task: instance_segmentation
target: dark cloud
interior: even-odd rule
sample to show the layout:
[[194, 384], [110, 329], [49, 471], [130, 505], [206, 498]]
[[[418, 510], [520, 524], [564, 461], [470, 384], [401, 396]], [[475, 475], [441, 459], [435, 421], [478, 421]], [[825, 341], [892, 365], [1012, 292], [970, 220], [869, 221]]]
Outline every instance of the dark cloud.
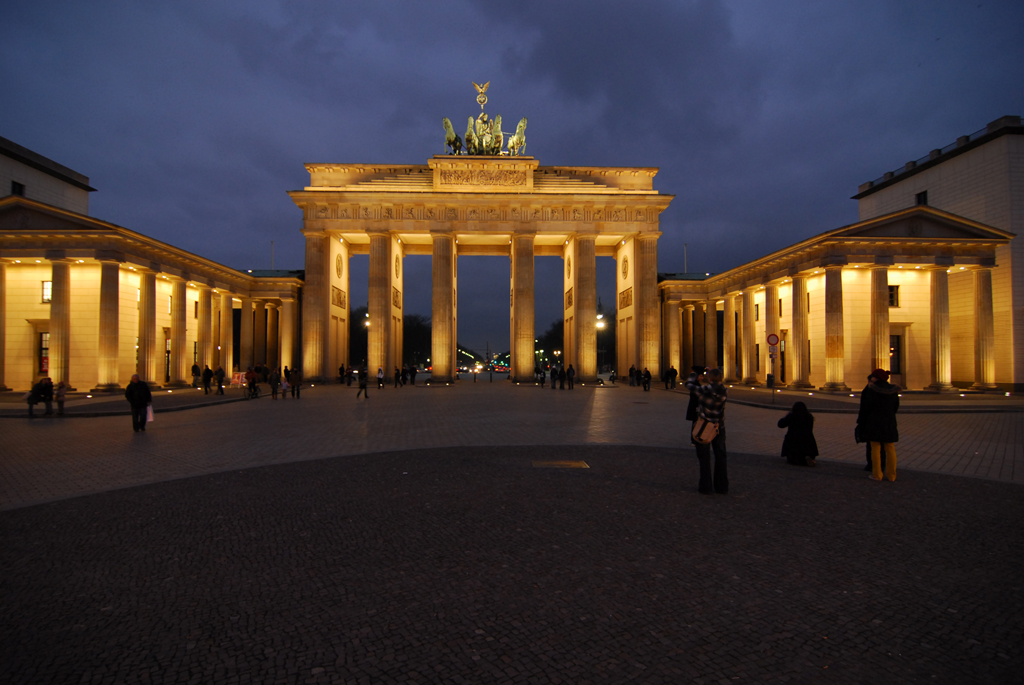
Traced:
[[[933, 1], [834, 3], [681, 1], [609, 2], [270, 2], [36, 2], [7, 6], [0, 28], [0, 134], [88, 175], [96, 188], [91, 213], [239, 268], [268, 267], [272, 239], [278, 267], [301, 267], [303, 255], [299, 213], [284, 192], [307, 184], [304, 162], [421, 162], [442, 150], [440, 117], [460, 123], [476, 109], [470, 81], [492, 81], [488, 110], [512, 121], [529, 116], [528, 151], [544, 164], [660, 166], [656, 187], [677, 197], [662, 218], [659, 264], [661, 271], [682, 271], [684, 243], [692, 271], [720, 271], [856, 218], [855, 187], [1005, 115], [1024, 113], [1024, 48], [1019, 38], [1024, 6], [1016, 2]], [[474, 345], [507, 337], [507, 272], [492, 259], [462, 259], [459, 279], [473, 285], [460, 300], [460, 337]], [[540, 331], [559, 315], [560, 266], [555, 259], [537, 259], [537, 326]], [[429, 259], [412, 258], [406, 276], [424, 287], [410, 293], [407, 310], [429, 314]], [[602, 300], [613, 301], [613, 271], [602, 263], [598, 280]], [[353, 304], [366, 299], [358, 258], [353, 267]]]

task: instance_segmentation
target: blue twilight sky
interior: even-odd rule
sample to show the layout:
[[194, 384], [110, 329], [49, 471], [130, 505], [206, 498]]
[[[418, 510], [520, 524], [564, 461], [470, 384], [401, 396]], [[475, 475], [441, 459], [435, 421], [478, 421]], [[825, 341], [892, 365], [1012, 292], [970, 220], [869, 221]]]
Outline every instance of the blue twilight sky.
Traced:
[[[529, 116], [528, 151], [545, 165], [660, 166], [655, 187], [677, 197], [660, 222], [659, 271], [682, 271], [685, 243], [690, 271], [722, 271], [812, 235], [856, 220], [855, 188], [1005, 114], [1024, 114], [1024, 4], [1018, 1], [864, 0], [855, 3], [726, 1], [624, 2], [353, 2], [257, 0], [147, 3], [37, 0], [5, 6], [0, 27], [0, 134], [91, 177], [91, 214], [240, 269], [270, 267], [270, 241], [275, 241], [276, 268], [303, 268], [302, 217], [285, 192], [307, 184], [304, 162], [422, 163], [443, 149], [442, 116], [461, 122], [477, 109], [472, 81], [490, 81], [488, 111], [510, 121]], [[475, 258], [460, 261], [460, 342], [478, 349], [508, 349], [508, 260]], [[560, 315], [560, 260], [538, 257], [536, 322], [539, 333]], [[430, 315], [430, 259], [408, 258], [406, 312]], [[366, 301], [366, 257], [353, 258], [352, 304]], [[598, 287], [603, 302], [614, 303], [613, 262], [600, 259]]]

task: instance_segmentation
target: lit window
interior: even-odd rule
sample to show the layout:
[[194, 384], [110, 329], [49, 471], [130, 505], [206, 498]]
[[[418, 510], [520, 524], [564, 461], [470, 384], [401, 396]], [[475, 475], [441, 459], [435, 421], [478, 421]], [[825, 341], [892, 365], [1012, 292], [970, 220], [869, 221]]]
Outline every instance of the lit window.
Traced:
[[754, 307], [755, 321], [759, 321], [759, 304], [755, 304]]
[[42, 281], [42, 303], [50, 303], [52, 300], [52, 281]]
[[39, 333], [39, 373], [46, 375], [49, 373], [49, 342], [50, 336], [49, 332]]
[[899, 285], [888, 285], [889, 297], [889, 307], [899, 307]]

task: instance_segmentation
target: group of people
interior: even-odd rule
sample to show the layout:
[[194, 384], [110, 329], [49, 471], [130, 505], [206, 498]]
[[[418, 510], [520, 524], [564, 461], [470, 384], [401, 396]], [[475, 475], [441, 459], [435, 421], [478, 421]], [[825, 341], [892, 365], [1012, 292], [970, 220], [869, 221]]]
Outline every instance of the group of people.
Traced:
[[35, 418], [34, 407], [41, 402], [45, 405], [44, 415], [53, 415], [53, 401], [57, 402], [57, 416], [64, 416], [64, 406], [68, 387], [64, 381], [59, 381], [57, 386], [54, 386], [51, 377], [44, 377], [32, 386], [31, 390], [23, 398], [27, 401], [29, 418]]
[[212, 390], [212, 383], [216, 378], [217, 384], [216, 394], [221, 395], [225, 394], [223, 389], [225, 374], [223, 367], [219, 366], [215, 371], [210, 369], [209, 365], [205, 365], [201, 371], [198, 364], [194, 363], [192, 367], [193, 387], [197, 388], [201, 386], [204, 390], [204, 394], [210, 394]]
[[539, 365], [534, 366], [535, 380], [540, 386], [545, 387], [550, 376], [550, 389], [556, 389], [556, 387], [563, 389], [574, 389], [576, 375], [576, 371], [571, 363], [566, 367], [552, 364], [547, 370]]
[[[721, 370], [693, 366], [685, 385], [690, 395], [685, 419], [692, 425], [691, 438], [699, 463], [698, 491], [703, 494], [727, 494], [729, 486], [727, 462], [725, 411], [728, 395]], [[896, 460], [895, 443], [899, 440], [896, 416], [899, 408], [900, 386], [888, 382], [891, 373], [881, 368], [872, 371], [862, 392], [855, 433], [855, 440], [867, 443], [868, 470], [873, 481], [887, 480], [896, 481]], [[813, 430], [814, 418], [804, 402], [797, 400], [789, 412], [778, 421], [778, 427], [788, 429], [782, 444], [782, 456], [792, 465], [814, 467], [819, 453]], [[695, 435], [700, 420], [712, 424], [711, 440]], [[715, 458], [713, 468], [711, 461], [712, 450]]]
[[[652, 375], [646, 366], [642, 371], [632, 364], [628, 374], [629, 382], [629, 386], [634, 387], [642, 387], [644, 391], [649, 391], [652, 379]], [[667, 382], [665, 387], [668, 388]]]

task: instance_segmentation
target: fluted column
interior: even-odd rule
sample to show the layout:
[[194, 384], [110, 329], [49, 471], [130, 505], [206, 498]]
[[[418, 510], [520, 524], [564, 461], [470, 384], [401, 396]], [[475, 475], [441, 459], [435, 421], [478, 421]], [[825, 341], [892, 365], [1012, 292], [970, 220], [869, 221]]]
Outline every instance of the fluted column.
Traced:
[[248, 297], [241, 297], [241, 305], [239, 355], [239, 359], [238, 364], [240, 372], [244, 373], [250, 368], [254, 366], [253, 349], [253, 300]]
[[512, 288], [513, 292], [512, 313], [513, 368], [512, 375], [514, 381], [528, 382], [533, 380], [535, 339], [534, 311], [534, 235], [515, 235], [512, 240]]
[[682, 306], [682, 362], [683, 368], [680, 369], [680, 375], [685, 377], [689, 375], [691, 367], [695, 364], [694, 358], [693, 321], [694, 305], [689, 304]]
[[186, 326], [187, 298], [186, 283], [182, 278], [172, 277], [170, 351], [170, 381], [166, 384], [170, 387], [184, 387], [191, 384], [184, 379], [191, 377], [189, 371], [191, 366], [186, 348], [187, 343]]
[[805, 275], [794, 275], [792, 279], [792, 333], [787, 351], [787, 357], [791, 360], [792, 378], [791, 386], [797, 388], [805, 388], [810, 387], [808, 361], [806, 351], [807, 350], [809, 325], [807, 307], [807, 280]]
[[368, 308], [370, 324], [368, 334], [368, 364], [370, 376], [375, 378], [378, 368], [382, 369], [386, 378], [393, 377], [392, 366], [389, 360], [391, 312], [390, 251], [391, 237], [386, 233], [370, 233]]
[[697, 303], [694, 305], [692, 326], [693, 330], [693, 363], [706, 368], [709, 365], [706, 357], [705, 314], [705, 308], [704, 303]]
[[995, 389], [994, 324], [993, 312], [992, 269], [987, 267], [979, 267], [974, 272], [975, 298], [975, 378], [974, 389], [985, 390]]
[[254, 300], [254, 359], [255, 363], [263, 365], [267, 362], [267, 320], [266, 303], [262, 300]]
[[431, 329], [432, 333], [431, 348], [431, 381], [436, 382], [450, 382], [453, 378], [454, 341], [453, 328], [455, 291], [453, 275], [454, 241], [451, 234], [433, 234], [432, 239], [433, 244], [432, 261], [432, 310]]
[[[278, 355], [279, 351], [279, 312], [278, 308], [275, 304], [267, 303], [267, 331], [266, 335], [267, 341], [266, 362], [271, 369], [278, 368], [280, 364]], [[345, 325], [349, 325], [346, 320]]]
[[654, 378], [660, 377], [661, 349], [661, 339], [660, 328], [661, 322], [657, 282], [657, 234], [640, 234], [634, 241], [634, 251], [639, 263], [636, 271], [635, 282], [637, 297], [640, 343], [639, 355], [642, 368], [647, 368]]
[[717, 302], [713, 299], [705, 301], [705, 327], [704, 332], [706, 365], [710, 368], [718, 368], [718, 361], [717, 350], [718, 346], [717, 335]]
[[876, 265], [871, 268], [871, 326], [870, 331], [872, 348], [871, 369], [879, 368], [890, 371], [891, 362], [890, 357], [890, 345], [889, 306], [888, 265]]
[[940, 392], [952, 390], [951, 375], [951, 338], [947, 265], [938, 265], [930, 269], [930, 314], [931, 324], [930, 328], [931, 346], [931, 382], [929, 389]]
[[756, 350], [755, 346], [756, 334], [755, 309], [754, 302], [756, 289], [752, 288], [743, 289], [742, 298], [742, 319], [743, 325], [741, 346], [742, 350], [742, 364], [743, 384], [753, 386], [759, 385], [756, 368]]
[[303, 232], [306, 238], [305, 253], [305, 276], [302, 294], [303, 301], [302, 318], [302, 372], [305, 379], [328, 377], [326, 366], [329, 356], [327, 350], [329, 339], [328, 323], [329, 323], [330, 284], [327, 274], [329, 251], [328, 237], [322, 232]]
[[765, 302], [764, 306], [765, 320], [765, 336], [762, 340], [766, 373], [772, 373], [775, 377], [776, 388], [780, 386], [778, 355], [772, 361], [766, 338], [769, 333], [775, 333], [781, 339], [781, 326], [779, 312], [778, 284], [765, 284]]
[[280, 366], [283, 370], [284, 366], [295, 367], [295, 341], [297, 328], [296, 323], [295, 308], [296, 302], [293, 297], [281, 297], [280, 330], [281, 347], [280, 352]]
[[71, 260], [63, 258], [51, 259], [52, 271], [51, 280], [52, 284], [49, 325], [49, 374], [55, 385], [62, 380], [70, 386], [70, 266]]
[[213, 368], [213, 343], [212, 294], [211, 288], [199, 284], [199, 315], [197, 331], [198, 364], [202, 370], [207, 366]]
[[158, 375], [156, 306], [156, 285], [155, 272], [149, 269], [139, 268], [140, 278], [138, 327], [138, 354], [137, 373], [141, 379], [154, 388], [160, 387], [160, 379]]
[[680, 326], [680, 301], [665, 301], [663, 305], [663, 329], [665, 356], [665, 368], [674, 367], [681, 373]]
[[723, 342], [723, 365], [724, 381], [729, 382], [737, 382], [736, 361], [736, 319], [735, 296], [727, 294], [724, 299]]
[[97, 360], [97, 387], [92, 390], [99, 392], [121, 388], [118, 382], [119, 378], [119, 329], [120, 263], [113, 260], [100, 260], [101, 270], [99, 305], [98, 351]]
[[6, 316], [6, 289], [7, 291], [6, 278], [7, 264], [0, 260], [0, 392], [10, 390], [5, 384]]
[[844, 381], [845, 367], [843, 304], [842, 265], [825, 266], [825, 353], [826, 369], [824, 390], [849, 390]]
[[221, 290], [220, 297], [220, 345], [219, 366], [223, 368], [227, 378], [230, 380], [234, 365], [233, 344], [233, 296], [229, 293]]
[[594, 382], [597, 377], [597, 337], [596, 320], [597, 312], [595, 235], [577, 235], [576, 242], [575, 317], [577, 371], [577, 380], [581, 382]]

